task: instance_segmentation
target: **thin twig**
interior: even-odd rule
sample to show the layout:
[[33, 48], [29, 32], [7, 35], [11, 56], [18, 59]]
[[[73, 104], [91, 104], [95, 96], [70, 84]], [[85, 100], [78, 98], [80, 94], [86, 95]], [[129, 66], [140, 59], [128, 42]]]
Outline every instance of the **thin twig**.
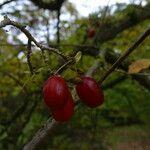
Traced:
[[10, 0], [6, 1], [1, 4], [0, 5], [0, 9], [7, 4], [8, 4], [14, 1], [18, 1], [16, 0]]
[[68, 57], [66, 56], [57, 49], [48, 47], [43, 45], [36, 41], [36, 40], [25, 27], [25, 26], [20, 24], [17, 22], [11, 20], [6, 16], [4, 16], [4, 20], [0, 22], [0, 28], [4, 27], [8, 25], [11, 25], [19, 29], [26, 35], [29, 40], [30, 38], [30, 41], [33, 41], [37, 47], [38, 47], [42, 50], [48, 50], [53, 52], [57, 54], [63, 58], [64, 59], [68, 59]]
[[98, 82], [100, 84], [102, 84], [103, 81], [117, 68], [126, 58], [132, 51], [133, 53], [133, 49], [134, 50], [144, 41], [146, 37], [150, 35], [150, 28], [148, 29], [131, 45], [132, 46], [128, 48], [130, 49], [128, 49], [124, 52], [122, 56], [120, 56], [117, 60], [112, 66], [104, 75]]
[[[51, 44], [53, 43], [49, 44], [49, 47], [56, 47], [54, 48], [58, 47], [57, 48], [61, 46], [64, 47], [70, 47], [74, 49], [74, 50], [78, 50], [83, 52], [84, 53], [94, 56], [97, 56], [99, 53], [99, 48], [95, 46], [91, 45], [77, 44]], [[4, 44], [6, 43], [1, 43], [0, 46], [4, 46], [8, 47], [13, 46], [17, 47], [22, 46], [27, 46], [27, 44], [12, 44], [8, 43]], [[37, 45], [32, 44], [32, 47], [34, 47]], [[41, 43], [45, 45], [48, 43]]]
[[75, 61], [74, 59], [71, 59], [68, 61], [59, 68], [58, 67], [58, 71], [57, 69], [54, 74], [56, 75], [57, 74], [62, 70], [68, 65]]
[[86, 74], [87, 75], [92, 75], [95, 71], [96, 73], [96, 71], [98, 68], [100, 64], [100, 61], [98, 60], [96, 60], [93, 65], [89, 68]]
[[31, 45], [32, 47], [30, 39], [28, 39], [28, 43], [27, 50], [28, 48], [27, 55], [27, 60], [30, 72], [31, 72], [31, 74], [32, 76], [34, 72], [33, 69], [32, 64], [30, 59], [31, 51]]
[[125, 75], [121, 75], [123, 76], [120, 76], [106, 84], [102, 86], [103, 91], [104, 90], [109, 89], [113, 87], [119, 83], [127, 79], [129, 77]]
[[13, 113], [11, 118], [8, 120], [4, 121], [3, 120], [0, 124], [5, 125], [5, 127], [7, 126], [11, 126], [12, 122], [13, 124], [14, 122], [17, 118], [23, 114], [27, 106], [30, 101], [29, 96], [27, 96], [27, 99], [26, 97], [23, 103], [24, 104], [20, 104], [19, 108], [13, 111], [15, 112]]
[[57, 26], [56, 24], [57, 30], [57, 44], [61, 43], [60, 42], [60, 26], [59, 28], [60, 24], [60, 9], [62, 8], [58, 8], [57, 13]]
[[105, 9], [103, 13], [102, 12], [101, 22], [102, 26], [104, 24], [106, 16], [107, 16], [107, 12], [109, 8], [109, 6], [110, 0], [108, 0], [107, 2], [107, 6], [106, 4]]
[[48, 65], [48, 59], [46, 57], [44, 49], [42, 49], [42, 57], [44, 61], [45, 64]]
[[[141, 73], [136, 73], [138, 74], [128, 74], [129, 77], [131, 77], [135, 80], [141, 85], [145, 87], [147, 90], [150, 90], [150, 78], [147, 76], [143, 76], [139, 74]], [[115, 61], [116, 63], [116, 61], [121, 55], [111, 51], [112, 50], [107, 50], [105, 56], [105, 60], [107, 63], [114, 64]], [[127, 59], [123, 62], [122, 62], [118, 68], [119, 69], [123, 70], [123, 71], [127, 72], [129, 65], [133, 62], [128, 59]], [[144, 71], [143, 73], [145, 73]], [[126, 73], [125, 75], [127, 75]]]
[[12, 79], [21, 87], [23, 92], [27, 93], [27, 88], [24, 86], [23, 88], [23, 83], [16, 77], [11, 73], [7, 72], [0, 72], [5, 75], [6, 75]]
[[12, 79], [21, 87], [23, 86], [23, 83], [16, 77], [12, 74], [8, 72], [1, 72], [6, 75]]
[[[49, 43], [49, 46], [56, 47], [62, 46], [65, 47], [71, 47], [84, 48], [92, 48], [90, 49], [94, 48], [92, 49], [98, 49], [98, 47], [91, 45], [77, 44], [55, 44], [51, 43], [50, 45]], [[27, 46], [27, 44], [17, 44], [5, 43], [1, 43], [0, 46]], [[33, 47], [36, 45], [32, 44]], [[48, 43], [43, 43], [46, 44]]]

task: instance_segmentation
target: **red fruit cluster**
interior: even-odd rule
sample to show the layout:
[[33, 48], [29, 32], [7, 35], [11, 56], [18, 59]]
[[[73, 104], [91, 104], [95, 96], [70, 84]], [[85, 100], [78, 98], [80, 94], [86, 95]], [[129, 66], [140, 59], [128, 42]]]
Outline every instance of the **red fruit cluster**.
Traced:
[[[72, 96], [65, 81], [62, 77], [56, 75], [51, 77], [46, 81], [46, 82], [43, 88], [43, 92], [44, 100], [49, 109], [51, 110], [53, 118], [57, 121], [64, 122], [64, 121], [68, 121], [72, 116], [74, 112], [74, 104]], [[92, 108], [96, 107], [100, 105], [104, 102], [104, 97], [103, 92], [98, 84], [93, 78], [88, 76], [85, 76], [81, 78], [81, 82], [77, 83], [76, 88], [77, 93], [83, 103], [85, 103], [88, 107]]]
[[103, 92], [98, 84], [92, 77], [86, 76], [82, 78], [82, 82], [78, 83], [76, 87], [76, 90], [79, 97], [80, 97], [81, 101], [91, 108], [97, 107], [97, 106], [101, 105], [104, 101], [104, 96]]
[[52, 111], [53, 118], [57, 121], [58, 121], [62, 122], [67, 121], [72, 117], [74, 110], [74, 105], [72, 97], [67, 85], [65, 81], [62, 77], [56, 75], [49, 78], [46, 82], [43, 88], [43, 94], [44, 100], [49, 109]]
[[52, 114], [55, 120], [60, 121], [61, 122], [66, 121], [70, 119], [74, 112], [74, 103], [72, 98], [71, 93], [67, 93], [69, 94], [68, 97], [67, 102], [65, 106], [59, 110], [55, 111], [52, 112]]

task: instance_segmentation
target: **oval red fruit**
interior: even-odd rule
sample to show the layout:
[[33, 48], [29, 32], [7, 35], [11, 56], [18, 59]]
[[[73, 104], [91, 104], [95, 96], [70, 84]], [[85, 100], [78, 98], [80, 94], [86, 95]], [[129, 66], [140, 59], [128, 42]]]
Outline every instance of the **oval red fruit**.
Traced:
[[53, 111], [52, 114], [53, 117], [56, 121], [63, 122], [70, 120], [70, 119], [72, 116], [74, 112], [74, 104], [73, 99], [70, 92], [69, 91], [68, 99], [66, 105], [65, 104], [64, 108], [61, 109], [56, 111]]
[[95, 35], [95, 30], [89, 30], [88, 32], [88, 36], [89, 38], [93, 38]]
[[78, 95], [83, 103], [84, 103], [88, 106], [92, 108], [96, 107], [100, 105], [104, 102], [104, 96], [103, 92], [98, 84], [92, 77], [86, 76], [82, 78], [82, 82], [77, 84], [76, 89]]
[[46, 82], [43, 88], [43, 91], [44, 101], [49, 108], [54, 111], [55, 110], [57, 110], [63, 108], [67, 102], [68, 94], [68, 89], [67, 85], [65, 81], [62, 77], [56, 75], [51, 77], [46, 81]]

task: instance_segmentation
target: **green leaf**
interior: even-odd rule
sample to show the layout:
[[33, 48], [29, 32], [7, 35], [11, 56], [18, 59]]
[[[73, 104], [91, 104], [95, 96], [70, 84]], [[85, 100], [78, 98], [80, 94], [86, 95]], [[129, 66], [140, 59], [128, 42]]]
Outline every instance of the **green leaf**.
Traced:
[[67, 80], [71, 80], [75, 79], [78, 75], [78, 73], [76, 71], [72, 70], [70, 68], [66, 69], [63, 73], [63, 77]]

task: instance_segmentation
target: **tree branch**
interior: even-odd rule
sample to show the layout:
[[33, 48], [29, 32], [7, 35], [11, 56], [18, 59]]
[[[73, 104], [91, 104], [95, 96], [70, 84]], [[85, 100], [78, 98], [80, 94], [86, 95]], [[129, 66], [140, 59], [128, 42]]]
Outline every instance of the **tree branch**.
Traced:
[[4, 20], [0, 22], [0, 28], [4, 27], [8, 25], [11, 25], [19, 29], [26, 35], [29, 40], [34, 42], [34, 44], [42, 50], [48, 50], [53, 52], [57, 54], [63, 58], [64, 59], [68, 59], [68, 57], [66, 56], [57, 49], [53, 48], [50, 48], [41, 44], [38, 42], [36, 40], [30, 33], [27, 29], [24, 28], [26, 27], [16, 22], [12, 21], [6, 16], [4, 16]]
[[60, 44], [60, 9], [58, 9], [57, 12], [57, 26], [56, 24], [57, 32], [57, 44]]
[[102, 86], [102, 89], [105, 90], [111, 88], [121, 82], [127, 79], [127, 76], [123, 75], [117, 78]]
[[[134, 26], [143, 21], [150, 18], [150, 4], [147, 5], [143, 7], [136, 5], [135, 5], [131, 4], [133, 5], [128, 5], [124, 12], [128, 12], [128, 7], [132, 7], [132, 12], [128, 13], [124, 18], [120, 20], [116, 20], [115, 23], [113, 22], [108, 21], [108, 22], [102, 24], [104, 25], [100, 26], [99, 30], [97, 34], [99, 36], [96, 36], [94, 40], [96, 44], [97, 42], [101, 44], [116, 37], [117, 34], [129, 28]], [[108, 19], [111, 20], [113, 19]]]
[[76, 61], [75, 60], [74, 58], [73, 58], [69, 60], [56, 70], [54, 74], [56, 75], [57, 74], [61, 71], [68, 65]]
[[150, 28], [148, 28], [135, 42], [131, 45], [132, 46], [128, 48], [122, 55], [123, 56], [120, 56], [112, 66], [104, 75], [98, 82], [100, 84], [115, 70], [126, 58], [129, 54], [135, 50], [145, 39], [146, 37], [150, 35]]
[[86, 74], [87, 75], [91, 75], [96, 71], [100, 64], [100, 61], [98, 60], [96, 60], [93, 65], [89, 68]]
[[45, 2], [41, 0], [31, 0], [32, 2], [40, 8], [47, 9], [51, 11], [54, 11], [60, 9], [62, 5], [65, 1], [66, 0], [54, 0], [49, 2]]
[[16, 0], [10, 0], [6, 1], [1, 4], [0, 5], [0, 9], [5, 5], [10, 3], [14, 1], [18, 1]]
[[31, 141], [26, 145], [24, 146], [23, 150], [32, 150], [36, 149], [39, 145], [45, 138], [46, 136], [50, 134], [52, 130], [56, 127], [56, 125], [60, 124], [59, 123], [53, 119], [48, 119], [46, 123], [45, 123], [41, 129], [39, 129], [39, 130], [35, 135]]
[[[139, 81], [139, 84], [144, 86], [146, 89], [150, 90], [150, 77], [146, 76], [138, 75], [140, 74], [134, 74], [136, 75], [131, 75], [133, 79], [135, 79], [138, 83]], [[120, 55], [110, 50], [107, 50], [105, 54], [105, 58], [106, 62], [111, 63], [109, 64], [113, 64], [115, 61], [116, 63], [116, 61]], [[125, 71], [128, 71], [128, 67], [132, 62], [127, 59], [118, 66], [119, 68]]]
[[[2, 74], [4, 74], [11, 78], [12, 79], [21, 87], [23, 86], [23, 83], [16, 77], [11, 73], [7, 72], [2, 72]], [[25, 93], [26, 91], [25, 87], [24, 89], [23, 89]]]
[[[97, 56], [99, 54], [99, 50], [96, 46], [90, 45], [75, 44], [51, 44], [53, 43], [49, 44], [49, 47], [55, 47], [56, 48], [61, 46], [64, 47], [71, 47], [75, 49], [75, 53], [77, 51], [82, 51], [83, 54], [87, 54], [93, 56]], [[7, 46], [5, 47], [9, 46], [7, 47], [12, 46], [17, 46], [15, 47], [20, 46], [27, 46], [27, 44], [12, 44], [8, 43], [10, 44], [5, 44], [1, 43], [1, 46]], [[32, 46], [36, 46], [34, 45], [32, 44]], [[46, 45], [48, 43], [47, 41]]]
[[31, 74], [32, 76], [34, 72], [33, 69], [32, 64], [30, 59], [31, 51], [31, 45], [32, 47], [30, 39], [28, 39], [28, 43], [27, 50], [28, 48], [27, 55], [27, 60], [30, 72], [31, 72]]

